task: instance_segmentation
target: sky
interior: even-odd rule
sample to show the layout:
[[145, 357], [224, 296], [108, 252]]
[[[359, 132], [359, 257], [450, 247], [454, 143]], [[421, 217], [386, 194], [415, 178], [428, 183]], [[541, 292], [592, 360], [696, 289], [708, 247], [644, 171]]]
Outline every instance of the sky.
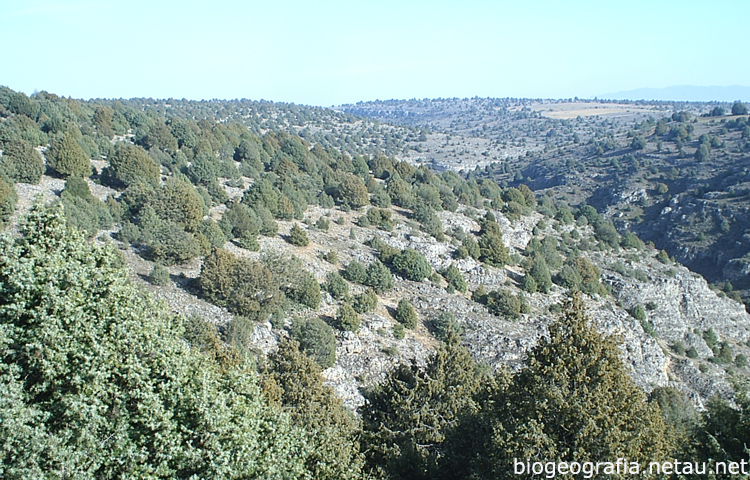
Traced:
[[0, 57], [0, 84], [29, 94], [41, 90], [77, 98], [153, 98], [224, 99], [243, 98], [325, 106], [371, 100], [450, 97], [590, 98], [610, 92], [678, 85], [723, 86], [750, 84], [746, 22], [750, 15], [748, 0], [645, 0], [593, 0], [442, 1], [438, 0], [319, 1], [273, 0], [151, 1], [3, 0], [0, 5], [3, 36]]

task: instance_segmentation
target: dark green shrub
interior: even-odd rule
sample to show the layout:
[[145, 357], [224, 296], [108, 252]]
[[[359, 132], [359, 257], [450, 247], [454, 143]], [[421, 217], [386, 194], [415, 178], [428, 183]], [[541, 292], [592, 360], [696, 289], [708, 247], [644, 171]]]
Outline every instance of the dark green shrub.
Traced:
[[367, 272], [366, 268], [363, 264], [356, 260], [352, 260], [346, 268], [343, 273], [343, 277], [348, 280], [352, 282], [361, 284], [365, 284], [367, 277]]
[[521, 313], [521, 300], [517, 296], [506, 290], [496, 290], [491, 292], [487, 296], [487, 307], [490, 312], [495, 315], [515, 319], [519, 318]]
[[227, 307], [231, 312], [255, 319], [263, 320], [280, 306], [283, 299], [283, 294], [279, 288], [277, 276], [267, 268], [259, 262], [243, 258], [239, 258], [222, 249], [215, 249], [205, 258], [198, 282], [201, 290], [201, 295], [206, 299], [217, 305]]
[[539, 256], [535, 258], [529, 271], [529, 275], [534, 278], [538, 290], [543, 293], [548, 293], [552, 284], [551, 275], [546, 261], [543, 256]]
[[377, 295], [372, 288], [368, 288], [366, 291], [360, 294], [356, 295], [353, 300], [353, 307], [357, 313], [362, 314], [373, 310], [377, 307], [378, 299]]
[[159, 263], [155, 263], [151, 271], [148, 276], [148, 280], [151, 284], [162, 286], [168, 284], [170, 279], [169, 271], [165, 267]]
[[247, 353], [251, 346], [253, 334], [256, 326], [256, 324], [253, 320], [243, 316], [235, 316], [226, 326], [224, 330], [224, 341], [236, 348], [243, 353]]
[[111, 228], [113, 222], [112, 218], [106, 205], [98, 199], [92, 196], [87, 199], [71, 195], [63, 195], [62, 202], [63, 203], [68, 225], [78, 229], [86, 233], [89, 238], [93, 237], [101, 229]]
[[691, 346], [686, 352], [686, 356], [692, 359], [696, 359], [699, 356], [695, 347]]
[[52, 143], [46, 153], [47, 161], [48, 166], [63, 176], [72, 176], [89, 177], [91, 174], [91, 165], [89, 159], [81, 147], [72, 136], [65, 134]]
[[412, 329], [416, 328], [418, 322], [418, 318], [416, 313], [412, 305], [407, 300], [402, 298], [399, 302], [395, 311], [395, 318], [398, 322], [402, 324], [407, 328]]
[[510, 258], [508, 248], [504, 243], [501, 236], [499, 235], [487, 233], [481, 236], [479, 240], [480, 260], [490, 265], [497, 267], [502, 267], [507, 264]]
[[629, 312], [632, 317], [637, 320], [641, 322], [645, 320], [646, 316], [644, 308], [640, 305], [636, 305], [636, 306], [632, 308]]
[[178, 225], [168, 222], [161, 222], [160, 224], [148, 229], [148, 256], [154, 261], [160, 262], [166, 265], [172, 265], [184, 263], [200, 254], [199, 246], [193, 235], [187, 232]]
[[298, 273], [298, 278], [296, 283], [288, 290], [287, 295], [294, 301], [310, 308], [315, 309], [319, 306], [321, 299], [321, 294], [320, 285], [317, 281], [312, 273], [302, 270], [304, 271]]
[[532, 293], [532, 294], [537, 292], [537, 283], [531, 274], [526, 274], [523, 278], [521, 282], [521, 286], [522, 290], [528, 293]]
[[0, 176], [6, 176], [14, 182], [18, 182], [34, 184], [38, 184], [45, 169], [44, 162], [40, 154], [29, 143], [22, 140], [7, 141], [2, 145], [3, 153], [0, 159]]
[[345, 302], [338, 308], [336, 315], [336, 324], [338, 328], [342, 330], [355, 332], [359, 330], [361, 323], [358, 313], [355, 310], [349, 303]]
[[376, 260], [367, 267], [364, 284], [373, 288], [378, 293], [382, 293], [391, 289], [395, 286], [395, 283], [392, 275], [388, 268], [384, 265], [380, 261]]
[[445, 312], [441, 312], [433, 318], [431, 323], [433, 332], [436, 338], [442, 341], [446, 341], [452, 334], [461, 335], [462, 329], [451, 312]]
[[288, 238], [287, 236], [287, 241], [291, 244], [299, 247], [303, 247], [309, 245], [309, 239], [306, 233], [296, 222], [291, 229]]
[[157, 194], [153, 206], [157, 214], [162, 219], [176, 224], [191, 232], [195, 230], [204, 217], [203, 212], [204, 203], [203, 200], [194, 187], [186, 181], [171, 179], [164, 187], [157, 189]]
[[405, 336], [405, 328], [403, 324], [399, 323], [397, 323], [392, 329], [392, 333], [394, 337], [395, 338], [400, 340], [404, 338]]
[[323, 260], [335, 266], [338, 262], [338, 256], [336, 251], [332, 250], [323, 255]]
[[310, 357], [324, 369], [326, 369], [334, 365], [336, 358], [336, 342], [333, 328], [316, 316], [311, 318], [297, 321], [293, 324], [291, 331], [292, 335], [300, 344], [300, 349]]
[[685, 355], [686, 349], [685, 344], [681, 341], [676, 341], [672, 346], [672, 350], [679, 355]]
[[109, 157], [110, 165], [103, 174], [104, 180], [114, 185], [127, 187], [139, 183], [145, 183], [155, 187], [159, 186], [160, 174], [160, 168], [144, 149], [139, 146], [134, 145], [124, 142], [119, 142], [115, 145], [113, 154]]
[[325, 289], [331, 294], [333, 298], [338, 299], [344, 298], [348, 295], [349, 291], [349, 286], [345, 279], [340, 275], [336, 272], [332, 272], [327, 275], [327, 277], [325, 285]]
[[421, 281], [428, 277], [432, 272], [432, 268], [424, 255], [412, 249], [405, 249], [394, 256], [392, 261], [395, 271], [404, 278], [414, 281]]
[[236, 241], [238, 245], [242, 248], [252, 251], [260, 251], [260, 245], [257, 239], [257, 235], [252, 234], [250, 231], [245, 231], [240, 238]]
[[735, 365], [739, 368], [744, 368], [748, 366], [748, 361], [747, 357], [743, 354], [738, 354], [735, 359], [734, 361]]
[[225, 235], [219, 225], [212, 219], [209, 218], [202, 221], [197, 227], [197, 232], [203, 234], [208, 240], [211, 246], [217, 248], [222, 248], [226, 240]]
[[455, 265], [451, 264], [451, 265], [441, 272], [442, 275], [448, 283], [449, 288], [453, 287], [452, 288], [457, 291], [462, 292], [466, 292], [467, 288], [467, 284], [463, 276], [460, 271]]
[[0, 176], [0, 226], [4, 226], [13, 214], [18, 198], [18, 196], [13, 183]]
[[315, 225], [316, 228], [323, 231], [328, 231], [330, 227], [330, 221], [324, 217], [321, 216], [316, 222]]

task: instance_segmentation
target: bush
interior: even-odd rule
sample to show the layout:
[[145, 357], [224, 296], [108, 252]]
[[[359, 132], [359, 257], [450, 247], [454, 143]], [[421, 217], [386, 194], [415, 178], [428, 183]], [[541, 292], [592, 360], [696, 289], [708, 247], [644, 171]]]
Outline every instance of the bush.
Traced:
[[442, 341], [446, 341], [450, 336], [452, 334], [460, 335], [462, 333], [462, 329], [451, 312], [440, 312], [437, 316], [433, 318], [432, 323], [433, 332], [436, 338]]
[[65, 134], [62, 137], [52, 143], [46, 154], [49, 167], [61, 175], [66, 176], [74, 176], [87, 177], [91, 175], [91, 167], [89, 159], [81, 147], [72, 136]]
[[369, 288], [364, 292], [355, 296], [353, 302], [353, 307], [357, 313], [362, 314], [373, 310], [377, 307], [378, 299], [377, 295], [373, 289]]
[[5, 225], [12, 215], [15, 209], [18, 198], [18, 196], [13, 183], [0, 176], [0, 226]]
[[332, 250], [322, 255], [323, 260], [324, 260], [330, 264], [335, 265], [338, 263], [338, 256], [336, 251]]
[[201, 296], [217, 305], [226, 307], [230, 312], [256, 319], [263, 320], [280, 306], [284, 296], [279, 289], [276, 276], [267, 268], [259, 262], [243, 258], [239, 258], [222, 249], [215, 249], [205, 258], [198, 282], [201, 290]]
[[397, 273], [408, 280], [417, 281], [421, 281], [428, 277], [432, 272], [432, 268], [424, 255], [412, 249], [405, 249], [393, 257], [393, 266]]
[[640, 305], [636, 305], [636, 306], [632, 308], [629, 312], [632, 317], [637, 320], [641, 322], [645, 320], [646, 316], [644, 308]]
[[159, 186], [160, 176], [160, 167], [148, 154], [142, 147], [123, 142], [119, 142], [115, 145], [113, 154], [109, 158], [110, 164], [103, 176], [110, 184], [128, 187], [137, 183], [145, 183], [154, 187]]
[[402, 324], [407, 328], [412, 329], [416, 328], [418, 319], [417, 315], [412, 305], [405, 299], [401, 299], [399, 302], [395, 312], [395, 318], [398, 322]]
[[172, 222], [181, 226], [188, 231], [195, 231], [195, 230], [204, 217], [203, 212], [204, 201], [193, 186], [185, 180], [172, 179], [162, 188], [158, 189], [156, 198], [153, 205], [154, 209], [161, 219]]
[[493, 315], [507, 317], [512, 319], [516, 319], [520, 317], [522, 304], [520, 298], [506, 290], [496, 290], [491, 292], [487, 296], [487, 308]]
[[211, 246], [215, 248], [222, 248], [226, 241], [226, 238], [220, 226], [213, 220], [209, 218], [202, 221], [197, 228], [197, 232], [203, 234], [208, 240]]
[[71, 227], [76, 228], [86, 233], [89, 238], [93, 237], [99, 230], [111, 227], [113, 222], [112, 218], [105, 204], [95, 197], [91, 197], [87, 200], [79, 197], [65, 195], [62, 200], [68, 225]]
[[504, 243], [501, 236], [496, 234], [487, 233], [479, 238], [480, 260], [490, 265], [497, 267], [502, 267], [507, 264], [510, 258], [508, 248]]
[[34, 184], [38, 184], [45, 169], [44, 162], [40, 154], [29, 143], [22, 140], [13, 140], [2, 144], [3, 152], [2, 157], [0, 157], [0, 175], [6, 176], [15, 182], [20, 182]]
[[533, 261], [532, 265], [529, 271], [529, 275], [535, 280], [537, 289], [543, 293], [548, 293], [552, 284], [551, 275], [544, 257], [542, 256], [537, 256]]
[[299, 275], [298, 280], [295, 285], [292, 286], [286, 294], [294, 301], [310, 308], [315, 309], [319, 306], [321, 299], [321, 294], [320, 285], [317, 281], [312, 273], [303, 270]]
[[296, 222], [291, 229], [287, 241], [291, 244], [300, 247], [306, 247], [309, 243], [309, 239], [306, 233]]
[[358, 313], [355, 310], [349, 303], [344, 302], [338, 309], [336, 315], [336, 325], [340, 330], [355, 332], [359, 330], [361, 323]]
[[344, 298], [348, 295], [349, 291], [349, 286], [345, 279], [340, 275], [336, 272], [332, 272], [327, 275], [327, 277], [325, 285], [325, 289], [331, 294], [333, 298], [338, 299]]
[[184, 263], [200, 254], [199, 246], [192, 234], [186, 232], [178, 225], [168, 222], [162, 222], [152, 228], [149, 228], [148, 255], [153, 261], [161, 262], [165, 265], [172, 265]]
[[260, 245], [257, 239], [257, 235], [252, 234], [250, 231], [245, 231], [240, 238], [236, 241], [239, 246], [250, 251], [260, 251]]
[[394, 338], [401, 340], [405, 337], [405, 328], [403, 324], [399, 323], [392, 328], [392, 331]]
[[467, 288], [467, 284], [459, 269], [454, 265], [452, 264], [440, 273], [444, 277], [448, 284], [449, 288], [452, 288], [457, 291], [462, 292], [466, 292]]
[[305, 320], [299, 320], [293, 324], [291, 332], [294, 339], [298, 341], [300, 345], [300, 349], [310, 357], [324, 369], [326, 369], [334, 365], [336, 358], [336, 342], [333, 329], [321, 319], [317, 317], [313, 317]]
[[367, 277], [367, 271], [364, 265], [356, 260], [352, 260], [346, 268], [343, 273], [343, 277], [348, 280], [355, 283], [361, 284], [365, 284]]
[[691, 346], [686, 352], [686, 356], [692, 359], [696, 359], [699, 356], [695, 347]]
[[528, 293], [532, 293], [532, 294], [537, 292], [537, 284], [535, 279], [530, 274], [526, 274], [522, 279], [521, 286], [522, 290]]
[[743, 354], [738, 354], [735, 359], [734, 361], [735, 365], [739, 368], [744, 368], [748, 366], [748, 361], [747, 357]]
[[686, 349], [684, 343], [681, 341], [676, 341], [672, 346], [672, 350], [679, 355], [685, 355]]
[[247, 353], [251, 346], [253, 334], [255, 330], [256, 324], [253, 320], [243, 316], [235, 316], [226, 326], [224, 330], [224, 341], [228, 344], [238, 349], [240, 352]]
[[391, 289], [395, 286], [395, 282], [391, 273], [386, 266], [381, 263], [380, 261], [376, 260], [369, 265], [366, 270], [366, 276], [364, 284], [373, 288], [378, 293], [382, 293]]

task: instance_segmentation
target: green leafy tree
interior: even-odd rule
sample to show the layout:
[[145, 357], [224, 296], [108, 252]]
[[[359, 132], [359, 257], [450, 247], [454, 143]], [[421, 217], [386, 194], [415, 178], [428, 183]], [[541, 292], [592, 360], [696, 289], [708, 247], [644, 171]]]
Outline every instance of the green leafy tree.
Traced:
[[365, 284], [367, 277], [367, 270], [365, 266], [360, 262], [356, 260], [352, 260], [347, 266], [343, 273], [343, 277], [352, 282], [361, 284]]
[[327, 276], [325, 286], [326, 291], [330, 293], [333, 298], [338, 299], [342, 299], [346, 297], [349, 293], [349, 286], [342, 276], [337, 272], [330, 272]]
[[546, 261], [543, 256], [539, 256], [535, 258], [529, 271], [529, 275], [535, 280], [538, 290], [545, 294], [548, 293], [552, 283], [551, 275]]
[[468, 351], [458, 343], [458, 338], [454, 335], [448, 338], [429, 359], [425, 368], [421, 369], [415, 364], [407, 365], [401, 364], [390, 373], [384, 382], [365, 392], [367, 401], [360, 411], [363, 423], [362, 448], [367, 460], [366, 468], [375, 478], [387, 478], [395, 480], [412, 480], [440, 478], [451, 478], [441, 461], [445, 459], [447, 447], [446, 437], [450, 437], [461, 417], [476, 413], [479, 409], [479, 394], [482, 387], [488, 387], [492, 380], [481, 374]]
[[480, 260], [490, 265], [497, 267], [502, 267], [507, 264], [510, 258], [509, 251], [502, 238], [499, 234], [486, 233], [480, 237], [479, 242], [480, 256]]
[[395, 284], [393, 276], [389, 270], [384, 264], [377, 260], [376, 260], [366, 267], [364, 284], [373, 288], [376, 293], [382, 293], [394, 288]]
[[203, 218], [203, 210], [204, 204], [202, 199], [193, 186], [185, 180], [171, 179], [165, 186], [157, 191], [157, 196], [153, 205], [157, 215], [163, 219], [179, 225], [189, 231], [195, 231], [199, 224]]
[[338, 197], [341, 202], [353, 208], [359, 208], [370, 203], [367, 189], [360, 177], [348, 174], [343, 176], [340, 180], [338, 188]]
[[462, 292], [466, 292], [467, 288], [467, 284], [463, 276], [458, 268], [453, 264], [452, 264], [440, 273], [445, 279], [448, 283], [449, 287], [457, 291]]
[[413, 329], [417, 327], [418, 319], [417, 315], [413, 307], [407, 299], [403, 298], [399, 302], [396, 309], [394, 314], [395, 318], [399, 323], [403, 324], [406, 328]]
[[368, 288], [365, 292], [355, 295], [353, 301], [353, 307], [357, 313], [362, 314], [374, 310], [377, 306], [378, 302], [378, 298], [376, 293], [372, 288]]
[[747, 115], [748, 113], [748, 108], [745, 104], [740, 101], [735, 101], [732, 106], [732, 115]]
[[46, 153], [48, 166], [59, 174], [66, 177], [72, 175], [76, 176], [87, 177], [91, 175], [91, 167], [89, 159], [81, 147], [72, 136], [67, 133], [52, 143]]
[[283, 295], [279, 288], [277, 280], [272, 272], [259, 262], [237, 257], [222, 249], [214, 249], [212, 253], [206, 257], [203, 264], [199, 281], [202, 296], [208, 300], [220, 306], [225, 306], [234, 313], [252, 318], [263, 319], [279, 307], [283, 299]]

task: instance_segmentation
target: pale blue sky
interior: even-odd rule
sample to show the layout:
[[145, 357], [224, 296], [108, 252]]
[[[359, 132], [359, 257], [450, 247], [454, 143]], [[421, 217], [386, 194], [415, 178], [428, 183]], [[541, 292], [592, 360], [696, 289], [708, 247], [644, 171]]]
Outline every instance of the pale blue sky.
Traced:
[[442, 97], [587, 97], [636, 88], [678, 85], [750, 85], [750, 65], [747, 45], [750, 4], [749, 0], [619, 1], [528, 0], [522, 1], [284, 1], [97, 1], [3, 0], [0, 4], [0, 23], [3, 27], [0, 84], [29, 93], [37, 89], [72, 97], [237, 98], [264, 99], [326, 106], [374, 99]]

